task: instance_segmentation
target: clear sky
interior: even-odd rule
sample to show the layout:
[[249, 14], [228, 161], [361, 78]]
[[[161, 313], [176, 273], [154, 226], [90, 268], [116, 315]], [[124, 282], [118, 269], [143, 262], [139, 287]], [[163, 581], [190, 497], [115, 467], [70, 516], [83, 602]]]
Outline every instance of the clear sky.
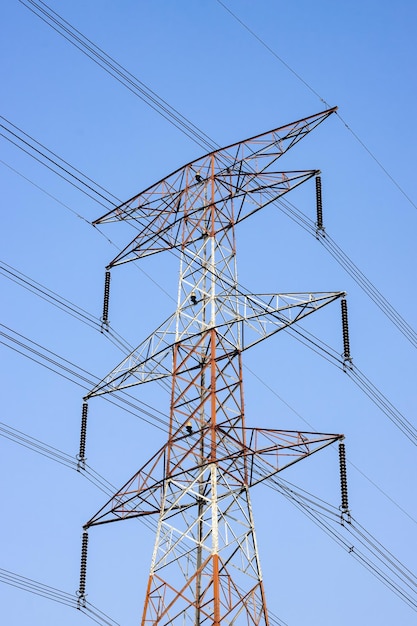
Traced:
[[[322, 173], [324, 226], [331, 239], [409, 324], [417, 330], [415, 281], [417, 216], [417, 179], [415, 171], [416, 51], [417, 4], [411, 0], [358, 2], [243, 0], [122, 0], [51, 0], [47, 5], [221, 147], [337, 105], [340, 110], [280, 160], [281, 169], [320, 169]], [[89, 223], [107, 210], [108, 202], [101, 205], [22, 151], [21, 130], [42, 145], [123, 201], [207, 151], [82, 53], [27, 8], [30, 1], [7, 0], [1, 3], [1, 216], [1, 435], [7, 435], [4, 424], [74, 458], [78, 450], [82, 397], [91, 385], [81, 382], [28, 349], [28, 345], [57, 363], [67, 358], [67, 369], [83, 368], [89, 381], [105, 376], [123, 356], [92, 321], [88, 326], [33, 287], [33, 280], [97, 318], [101, 317], [104, 267], [129, 240], [129, 232], [112, 224], [95, 230]], [[363, 393], [351, 377], [283, 332], [244, 355], [247, 425], [345, 434], [348, 465], [349, 506], [356, 522], [414, 573], [417, 569], [416, 536], [417, 527], [415, 438], [406, 437], [394, 422], [404, 418], [416, 426], [415, 332], [408, 339], [316, 238], [288, 218], [278, 207], [269, 206], [237, 230], [240, 284], [253, 293], [277, 292], [347, 291], [351, 350], [355, 371], [366, 377], [393, 408], [393, 421]], [[358, 562], [359, 539], [350, 537], [352, 552], [338, 544], [280, 494], [263, 484], [253, 491], [253, 506], [269, 611], [286, 625], [416, 624], [416, 582], [400, 583], [415, 603], [412, 609]], [[74, 470], [14, 441], [0, 437], [1, 503], [0, 581], [5, 570], [74, 595], [78, 585], [82, 526], [108, 497]], [[88, 600], [122, 626], [139, 623], [153, 544], [153, 528], [131, 520], [91, 530], [87, 578]], [[150, 417], [134, 409], [129, 413], [98, 398], [90, 402], [87, 448], [88, 465], [118, 488], [164, 443], [164, 432], [153, 416], [168, 414], [167, 394], [156, 385], [145, 385], [135, 391], [136, 400], [149, 404]], [[152, 332], [176, 307], [178, 259], [168, 254], [113, 270], [109, 315], [112, 327], [134, 346]], [[87, 625], [93, 621], [75, 609], [7, 584], [0, 584], [1, 621], [9, 626]], [[340, 502], [337, 452], [329, 448], [283, 473], [281, 477], [338, 508]], [[343, 350], [339, 303], [310, 317], [304, 328], [341, 354]], [[294, 206], [315, 221], [315, 192], [313, 180], [287, 198]]]

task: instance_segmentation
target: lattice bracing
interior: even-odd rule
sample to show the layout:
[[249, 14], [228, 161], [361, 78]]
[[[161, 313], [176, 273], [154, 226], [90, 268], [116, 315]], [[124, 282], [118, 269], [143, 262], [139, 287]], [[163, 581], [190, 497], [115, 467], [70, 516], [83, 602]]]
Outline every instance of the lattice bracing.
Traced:
[[167, 441], [85, 525], [85, 531], [95, 526], [150, 515], [157, 516], [157, 530], [142, 618], [142, 626], [171, 625], [180, 626], [265, 626], [269, 624], [249, 493], [249, 489], [342, 438], [339, 434], [322, 434], [247, 427], [244, 406], [242, 353], [249, 348], [291, 326], [346, 295], [342, 292], [249, 294], [238, 286], [236, 252], [236, 225], [317, 174], [317, 170], [284, 172], [275, 170], [276, 160], [336, 110], [331, 109], [209, 154], [186, 165], [94, 222], [98, 224], [134, 220], [139, 235], [109, 264], [108, 268], [170, 249], [180, 260], [177, 310], [86, 395], [85, 399], [162, 379], [169, 381], [171, 392]]
[[[314, 312], [344, 296], [344, 292], [331, 292], [327, 293], [294, 294], [264, 294], [254, 295], [227, 294], [217, 297], [209, 304], [215, 307], [216, 324], [205, 323], [205, 327], [216, 331], [217, 345], [224, 344], [216, 354], [216, 359], [223, 359], [224, 355], [244, 351], [276, 333], [289, 327]], [[171, 376], [173, 355], [186, 350], [187, 358], [183, 360], [181, 369], [176, 369], [177, 374], [202, 368], [201, 359], [204, 352], [204, 337], [201, 331], [205, 304], [197, 313], [193, 305], [187, 304], [173, 315], [132, 352], [113, 370], [87, 394], [86, 398], [115, 391], [147, 382]]]
[[[163, 446], [104, 506], [85, 526], [87, 528], [124, 519], [160, 513], [164, 494], [163, 487], [169, 480], [172, 505], [166, 510], [171, 515], [185, 508], [189, 509], [197, 504], [196, 485], [210, 469], [212, 462], [208, 456], [202, 464], [201, 457], [201, 442], [212, 437], [211, 426], [206, 426], [202, 432], [196, 432], [191, 435], [182, 435]], [[255, 486], [295, 463], [319, 451], [337, 441], [343, 439], [343, 435], [326, 434], [254, 428], [235, 429], [236, 438], [229, 434], [229, 423], [224, 423], [216, 427], [217, 451], [216, 464], [227, 478], [226, 494], [233, 493], [238, 495], [242, 488]], [[218, 490], [217, 499], [225, 497]], [[168, 468], [167, 461], [170, 452], [171, 460]], [[243, 438], [247, 439], [247, 445], [242, 442]], [[186, 501], [187, 507], [181, 506]]]

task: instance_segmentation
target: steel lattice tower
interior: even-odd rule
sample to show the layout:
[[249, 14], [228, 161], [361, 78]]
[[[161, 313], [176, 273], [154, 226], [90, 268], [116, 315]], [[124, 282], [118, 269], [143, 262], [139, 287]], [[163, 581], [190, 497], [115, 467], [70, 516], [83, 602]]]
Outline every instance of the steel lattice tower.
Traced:
[[269, 624], [250, 500], [250, 488], [344, 436], [246, 427], [245, 421], [242, 366], [242, 352], [345, 295], [341, 292], [294, 294], [248, 294], [239, 287], [237, 279], [235, 225], [319, 173], [317, 171], [276, 171], [276, 160], [336, 110], [331, 109], [211, 153], [187, 165], [97, 220], [95, 225], [133, 219], [140, 234], [107, 266], [103, 324], [106, 329], [111, 267], [167, 250], [179, 257], [180, 269], [177, 308], [174, 314], [84, 397], [80, 465], [84, 463], [87, 402], [92, 397], [163, 379], [169, 380], [171, 392], [168, 437], [166, 444], [84, 525], [83, 562], [79, 595], [81, 604], [85, 598], [85, 571], [87, 532], [92, 526], [152, 514], [158, 518], [155, 542], [141, 625], [265, 625]]

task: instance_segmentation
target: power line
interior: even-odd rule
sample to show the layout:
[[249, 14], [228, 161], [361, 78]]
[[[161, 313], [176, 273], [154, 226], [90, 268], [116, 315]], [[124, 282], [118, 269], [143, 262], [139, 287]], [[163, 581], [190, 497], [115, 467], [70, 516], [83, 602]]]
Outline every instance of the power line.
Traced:
[[[14, 283], [42, 299], [56, 308], [64, 312], [93, 329], [102, 333], [102, 323], [98, 318], [72, 302], [37, 281], [36, 281], [12, 266], [0, 260], [0, 274]], [[104, 336], [124, 353], [131, 351], [134, 347], [126, 341], [123, 337], [112, 328], [108, 328]]]
[[[290, 205], [281, 200], [280, 205], [286, 208], [285, 212], [300, 225], [320, 240], [323, 245], [338, 263], [347, 271], [388, 318], [413, 345], [417, 348], [417, 334], [412, 328], [362, 273], [349, 258], [331, 239], [328, 235], [324, 236], [323, 232], [317, 233], [315, 226], [299, 209], [290, 209]], [[111, 65], [115, 64], [118, 74], [129, 80], [133, 79], [138, 82], [128, 71], [82, 34], [43, 2], [37, 2], [30, 0], [24, 0], [34, 8], [32, 9], [22, 0], [18, 0], [52, 27], [74, 45], [74, 41], [78, 42], [77, 48], [86, 53], [84, 49], [96, 54]], [[153, 98], [151, 107], [157, 110], [159, 106], [164, 112], [164, 117], [184, 133], [184, 126], [178, 126], [174, 123], [177, 118], [178, 112], [161, 99], [140, 81], [141, 87], [149, 91]], [[300, 80], [316, 95], [328, 106], [327, 102], [316, 93], [312, 87], [295, 72], [259, 37], [222, 2], [218, 0], [219, 4], [226, 10]], [[191, 133], [194, 141], [207, 149], [214, 150], [220, 147], [203, 132], [205, 140], [201, 143], [201, 131], [193, 124], [183, 118], [189, 125], [185, 134]], [[394, 179], [388, 176], [411, 203], [412, 202]], [[381, 165], [361, 140], [361, 144], [380, 166]], [[382, 168], [387, 175], [386, 169]], [[347, 124], [343, 122], [348, 129]]]
[[[269, 480], [271, 487], [283, 495], [312, 521], [359, 562], [366, 569], [386, 586], [411, 608], [417, 612], [417, 577], [384, 547], [351, 516], [349, 523], [343, 520], [338, 509], [285, 481], [278, 477], [274, 477]], [[352, 539], [356, 542], [352, 545]]]
[[[324, 98], [298, 73], [281, 57], [274, 50], [225, 4], [221, 0], [217, 0], [218, 4], [222, 6], [240, 25], [243, 28], [247, 31], [273, 56], [291, 73], [312, 93], [323, 103], [329, 108], [330, 106]], [[336, 114], [344, 126], [372, 159], [411, 205], [417, 209], [417, 205], [388, 171], [381, 162], [353, 130], [337, 111]]]
[[417, 347], [417, 333], [408, 323], [396, 310], [367, 277], [361, 271], [349, 257], [325, 231], [317, 231], [315, 223], [289, 201], [281, 198], [278, 202], [275, 203], [279, 210], [289, 217], [293, 221], [318, 240], [337, 262], [364, 292], [379, 309], [414, 347]]
[[[417, 333], [389, 302], [348, 256], [324, 230], [318, 230], [314, 222], [294, 205], [284, 198], [274, 202], [281, 212], [317, 239], [337, 262], [348, 274], [381, 311], [413, 346], [417, 348]], [[34, 149], [35, 155], [28, 151], [18, 142], [12, 142], [18, 147], [61, 177], [87, 196], [93, 199], [103, 207], [103, 199], [107, 202], [107, 206], [116, 206], [114, 200], [121, 201], [107, 190], [34, 139], [17, 126], [0, 116], [4, 121], [12, 127], [12, 132], [3, 123], [3, 128], [10, 132], [24, 144]], [[142, 226], [139, 220], [138, 225], [130, 221], [129, 225], [137, 230]], [[95, 227], [97, 231], [105, 237], [114, 245], [99, 228]], [[66, 177], [61, 175], [60, 170], [65, 170]], [[51, 168], [50, 163], [53, 163], [55, 169]], [[42, 150], [38, 150], [38, 146], [42, 146]], [[38, 156], [42, 154], [42, 160]], [[65, 169], [61, 164], [65, 164]], [[175, 254], [174, 250], [170, 251]]]
[[[397, 409], [388, 406], [386, 402], [382, 400], [383, 396], [376, 390], [370, 392], [368, 381], [365, 385], [365, 379], [357, 369], [354, 376], [350, 373], [355, 383], [373, 400], [404, 433], [411, 441], [415, 442], [415, 429], [401, 414]], [[286, 202], [285, 209], [290, 212], [290, 216], [295, 219], [304, 226], [306, 230], [312, 234], [315, 232], [313, 222], [305, 216], [295, 207]], [[335, 360], [339, 362], [338, 366], [340, 367], [340, 361], [338, 355]], [[20, 130], [14, 124], [13, 128]], [[312, 348], [312, 341], [308, 347]], [[77, 170], [81, 176], [83, 176], [82, 173]], [[26, 137], [30, 136], [25, 133]], [[322, 349], [322, 357], [324, 353]], [[88, 179], [93, 183], [95, 182]]]
[[[412, 608], [417, 611], [416, 593], [417, 589], [417, 579], [414, 573], [401, 562], [355, 519], [350, 514], [348, 523], [341, 517], [339, 509], [327, 502], [277, 476], [266, 479], [268, 486], [285, 497], [300, 510], [309, 517], [341, 546], [351, 554], [367, 569], [392, 591]], [[78, 471], [77, 465], [69, 455], [4, 424], [0, 424], [0, 434], [61, 464], [63, 459], [67, 459], [69, 467]], [[48, 587], [16, 575], [5, 575], [6, 570], [0, 570], [0, 581], [15, 585], [25, 590], [36, 592], [48, 598], [75, 606], [75, 598], [64, 592], [57, 592]], [[90, 467], [86, 466], [86, 470], [81, 470], [81, 474], [110, 497], [114, 495], [115, 487]], [[261, 461], [254, 465], [254, 474], [262, 477], [265, 472]], [[150, 528], [154, 528], [156, 524], [147, 518], [137, 517]], [[350, 543], [344, 535], [350, 535], [365, 551]], [[279, 624], [286, 624], [276, 617], [275, 621]]]
[[[0, 261], [0, 273], [14, 282], [72, 316], [96, 330], [101, 330], [100, 321], [91, 314], [46, 287], [8, 264]], [[356, 367], [346, 370], [340, 362], [340, 357], [330, 346], [326, 346], [326, 352], [331, 363], [344, 370], [355, 383], [389, 418], [411, 441], [415, 443], [415, 429], [410, 423], [374, 386]], [[354, 464], [350, 462], [353, 467], [395, 506], [413, 522], [417, 523], [411, 515]], [[311, 429], [316, 430], [309, 422], [298, 413], [273, 389], [251, 369], [245, 364], [246, 369], [263, 385], [276, 396], [292, 411], [298, 415]], [[105, 337], [111, 339], [111, 332], [118, 338], [117, 346], [124, 352], [129, 352], [132, 348], [112, 328], [104, 334]], [[310, 344], [304, 342], [312, 350], [312, 342], [318, 344], [319, 340], [310, 334]], [[303, 342], [301, 336], [294, 335], [297, 340]], [[70, 463], [77, 465], [72, 458]]]
[[221, 0], [217, 0], [218, 3], [246, 30], [270, 53], [290, 72], [310, 91], [319, 98], [322, 103], [328, 108], [331, 106], [315, 91], [311, 85], [310, 85], [281, 57], [243, 21], [228, 7]]
[[58, 589], [45, 584], [28, 577], [26, 577], [6, 569], [0, 568], [0, 581], [6, 584], [27, 592], [40, 596], [57, 603], [62, 604], [81, 611], [90, 619], [98, 624], [105, 626], [121, 626], [119, 624], [99, 609], [87, 601], [85, 606], [79, 606], [78, 601], [75, 595]]
[[0, 260], [0, 274], [11, 281], [42, 299], [58, 309], [67, 313], [74, 318], [77, 319], [88, 326], [96, 330], [100, 330], [101, 326], [99, 320], [94, 316], [78, 306], [18, 270], [9, 264]]
[[[2, 137], [14, 145], [55, 174], [92, 199], [102, 206], [107, 209], [109, 200], [107, 198], [105, 205], [100, 198], [104, 198], [98, 185], [94, 187], [90, 185], [87, 176], [83, 179], [79, 177], [78, 172], [75, 168], [70, 169], [64, 166], [66, 162], [62, 160], [20, 129], [19, 129], [1, 115], [0, 118], [16, 129], [11, 131], [5, 124], [0, 124], [0, 128], [4, 130], [0, 134]], [[18, 130], [21, 134], [26, 135], [26, 138], [20, 137], [14, 130]], [[110, 205], [114, 207], [118, 204], [113, 202]], [[58, 163], [60, 159], [63, 163]]]
[[[88, 390], [100, 381], [98, 377], [57, 354], [4, 325], [0, 325], [5, 330], [0, 330], [0, 343], [84, 389]], [[141, 419], [146, 422], [150, 423], [165, 431], [167, 420], [165, 414], [135, 398], [126, 392], [119, 394], [113, 394], [112, 398], [105, 396], [106, 400]], [[148, 421], [151, 417], [153, 422]]]
[[207, 135], [147, 86], [79, 31], [42, 1], [36, 2], [32, 0], [18, 0], [22, 4], [86, 56], [121, 84], [189, 138], [204, 149], [210, 151], [218, 148]]
[[406, 418], [366, 376], [355, 364], [346, 365], [337, 352], [332, 348], [324, 343], [318, 338], [308, 331], [293, 326], [286, 329], [297, 340], [325, 358], [330, 363], [334, 365], [346, 373], [353, 381], [392, 422], [409, 440], [412, 444], [417, 445], [417, 430], [413, 424]]

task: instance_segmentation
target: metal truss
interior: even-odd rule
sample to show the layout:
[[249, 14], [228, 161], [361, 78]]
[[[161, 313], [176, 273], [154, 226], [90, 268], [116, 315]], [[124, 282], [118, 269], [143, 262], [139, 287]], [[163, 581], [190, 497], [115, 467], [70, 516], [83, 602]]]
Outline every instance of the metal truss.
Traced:
[[[232, 355], [247, 349], [280, 331], [289, 327], [314, 312], [345, 295], [343, 291], [331, 293], [235, 295], [231, 299], [230, 294], [215, 296], [214, 301], [216, 323], [204, 325], [206, 329], [210, 328], [214, 329], [219, 340], [223, 338], [225, 349]], [[129, 355], [87, 394], [87, 398], [119, 390], [147, 382], [171, 376], [173, 355], [178, 347], [185, 342], [189, 344], [195, 343], [201, 336], [202, 321], [206, 312], [208, 300], [202, 297], [200, 311], [196, 311], [195, 306], [186, 301], [179, 316], [177, 311]], [[177, 374], [196, 369], [201, 369], [201, 357], [198, 351], [194, 358], [188, 358], [181, 370], [177, 370]], [[224, 358], [223, 351], [214, 358]]]
[[166, 250], [174, 251], [181, 263], [176, 311], [85, 396], [85, 400], [147, 382], [169, 378], [171, 391], [168, 442], [85, 524], [84, 531], [94, 526], [147, 515], [158, 515], [157, 530], [141, 625], [269, 625], [251, 506], [249, 488], [344, 437], [338, 434], [320, 434], [247, 427], [245, 423], [242, 368], [242, 352], [344, 296], [344, 292], [289, 294], [247, 294], [239, 287], [237, 277], [235, 225], [315, 175], [317, 171], [282, 172], [275, 169], [276, 160], [336, 110], [331, 109], [209, 154], [190, 163], [97, 220], [96, 224], [129, 220], [139, 229], [136, 238], [110, 263], [106, 269]]
[[[189, 435], [181, 435], [164, 445], [86, 524], [86, 528], [119, 520], [161, 513], [161, 501], [166, 480], [172, 483], [171, 491], [177, 490], [178, 495], [170, 507], [171, 514], [185, 507], [189, 510], [197, 506], [195, 487], [196, 483], [202, 475], [210, 470], [211, 460], [208, 455], [202, 462], [200, 446], [201, 439], [208, 435], [210, 427], [206, 425], [205, 432], [196, 431]], [[219, 424], [216, 428], [218, 442], [216, 461], [224, 476], [229, 475], [227, 491], [218, 496], [218, 501], [223, 499], [232, 491], [237, 497], [244, 487], [253, 487], [295, 463], [315, 453], [338, 440], [343, 439], [342, 435], [254, 428], [235, 429], [237, 437], [231, 436], [227, 431], [227, 424]], [[167, 480], [165, 474], [167, 453], [174, 454], [176, 461]], [[243, 443], [242, 439], [248, 439], [247, 444]]]

